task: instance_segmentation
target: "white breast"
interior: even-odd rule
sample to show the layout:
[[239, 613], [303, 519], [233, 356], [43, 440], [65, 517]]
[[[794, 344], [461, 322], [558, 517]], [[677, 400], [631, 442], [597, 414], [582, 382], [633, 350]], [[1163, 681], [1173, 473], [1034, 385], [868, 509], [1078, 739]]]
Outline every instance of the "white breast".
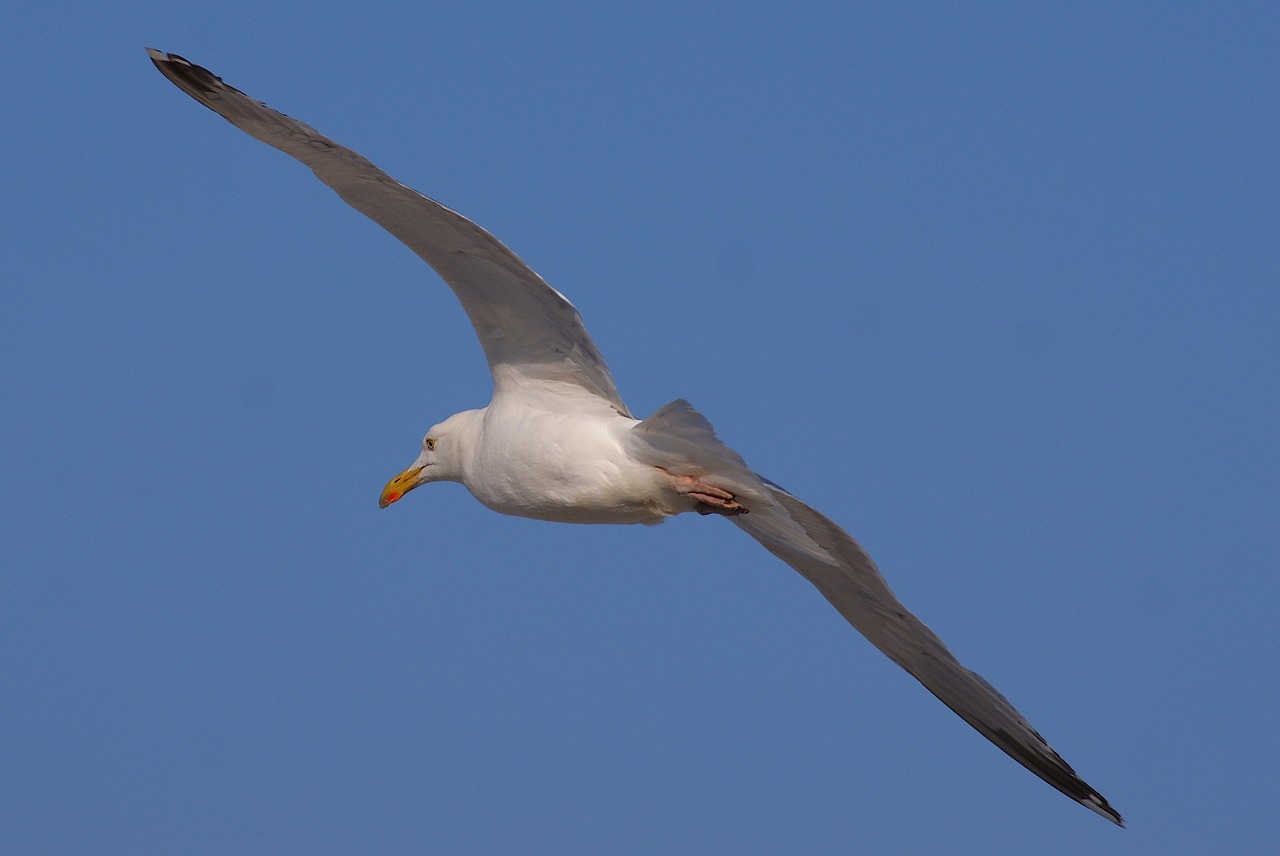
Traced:
[[480, 502], [499, 513], [560, 522], [593, 523], [654, 523], [686, 509], [687, 504], [670, 490], [668, 481], [657, 468], [636, 462], [626, 452], [624, 437], [638, 421], [611, 411], [590, 414], [547, 410], [521, 402], [513, 404], [495, 400], [485, 413], [479, 436], [472, 448], [463, 471], [463, 483]]

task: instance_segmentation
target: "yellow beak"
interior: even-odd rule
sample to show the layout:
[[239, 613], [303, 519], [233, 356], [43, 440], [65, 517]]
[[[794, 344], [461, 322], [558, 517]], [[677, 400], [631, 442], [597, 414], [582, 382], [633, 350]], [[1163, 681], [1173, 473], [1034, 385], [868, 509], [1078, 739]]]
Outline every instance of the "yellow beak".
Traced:
[[415, 466], [406, 469], [390, 480], [382, 492], [379, 502], [380, 508], [384, 508], [400, 499], [407, 493], [422, 483], [421, 475], [424, 468]]

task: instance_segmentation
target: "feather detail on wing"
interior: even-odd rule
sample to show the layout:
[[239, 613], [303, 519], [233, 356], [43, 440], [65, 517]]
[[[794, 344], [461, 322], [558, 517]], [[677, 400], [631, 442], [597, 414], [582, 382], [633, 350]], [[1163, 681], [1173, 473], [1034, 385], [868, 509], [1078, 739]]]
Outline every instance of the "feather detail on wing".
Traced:
[[[979, 732], [1021, 764], [1061, 792], [1121, 826], [1121, 816], [1061, 758], [1010, 703], [979, 675], [965, 668], [934, 633], [899, 602], [866, 552], [840, 527], [774, 483], [766, 481], [775, 505], [729, 519], [809, 580], [855, 629]], [[795, 543], [777, 533], [787, 531], [770, 518], [785, 514], [830, 556], [832, 561], [818, 561], [804, 543]]]
[[529, 382], [576, 385], [603, 399], [622, 415], [629, 415], [603, 359], [573, 306], [497, 239], [470, 220], [398, 182], [357, 153], [325, 137], [307, 125], [270, 108], [226, 84], [209, 71], [178, 56], [148, 49], [153, 64], [176, 86], [244, 132], [302, 162], [346, 202], [384, 228], [435, 269], [454, 292], [471, 321], [494, 376], [495, 394], [502, 394], [508, 385], [527, 386]]

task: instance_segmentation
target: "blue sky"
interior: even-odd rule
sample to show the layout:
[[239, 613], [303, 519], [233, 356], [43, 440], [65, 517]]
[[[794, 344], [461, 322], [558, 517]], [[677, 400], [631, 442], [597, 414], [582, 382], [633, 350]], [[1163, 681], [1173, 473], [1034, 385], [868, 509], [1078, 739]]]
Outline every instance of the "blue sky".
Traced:
[[[623, 12], [594, 5], [230, 3], [25, 4], [0, 29], [5, 115], [0, 417], [0, 580], [0, 824], [7, 847], [21, 853], [1185, 853], [1274, 851], [1280, 649], [1275, 622], [1280, 485], [1279, 16], [1273, 4], [982, 4], [653, 4]], [[1131, 825], [1123, 832], [1056, 793], [983, 740], [859, 637], [803, 580], [720, 519], [678, 519], [656, 529], [561, 526], [495, 516], [453, 485], [433, 485], [380, 512], [380, 487], [412, 459], [427, 425], [488, 400], [488, 373], [460, 308], [430, 270], [297, 166], [196, 105], [151, 68], [143, 46], [179, 53], [361, 152], [397, 178], [484, 224], [576, 303], [636, 413], [685, 396], [753, 466], [843, 524], [867, 547], [905, 603], [1009, 698]]]

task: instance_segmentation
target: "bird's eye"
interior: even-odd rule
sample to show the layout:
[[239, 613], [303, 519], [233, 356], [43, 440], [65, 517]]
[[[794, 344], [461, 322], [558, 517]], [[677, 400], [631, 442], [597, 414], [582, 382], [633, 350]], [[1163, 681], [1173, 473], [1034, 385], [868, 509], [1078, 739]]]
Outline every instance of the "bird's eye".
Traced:
[[436, 439], [429, 437], [425, 439], [425, 446], [428, 451], [434, 451], [436, 447]]

